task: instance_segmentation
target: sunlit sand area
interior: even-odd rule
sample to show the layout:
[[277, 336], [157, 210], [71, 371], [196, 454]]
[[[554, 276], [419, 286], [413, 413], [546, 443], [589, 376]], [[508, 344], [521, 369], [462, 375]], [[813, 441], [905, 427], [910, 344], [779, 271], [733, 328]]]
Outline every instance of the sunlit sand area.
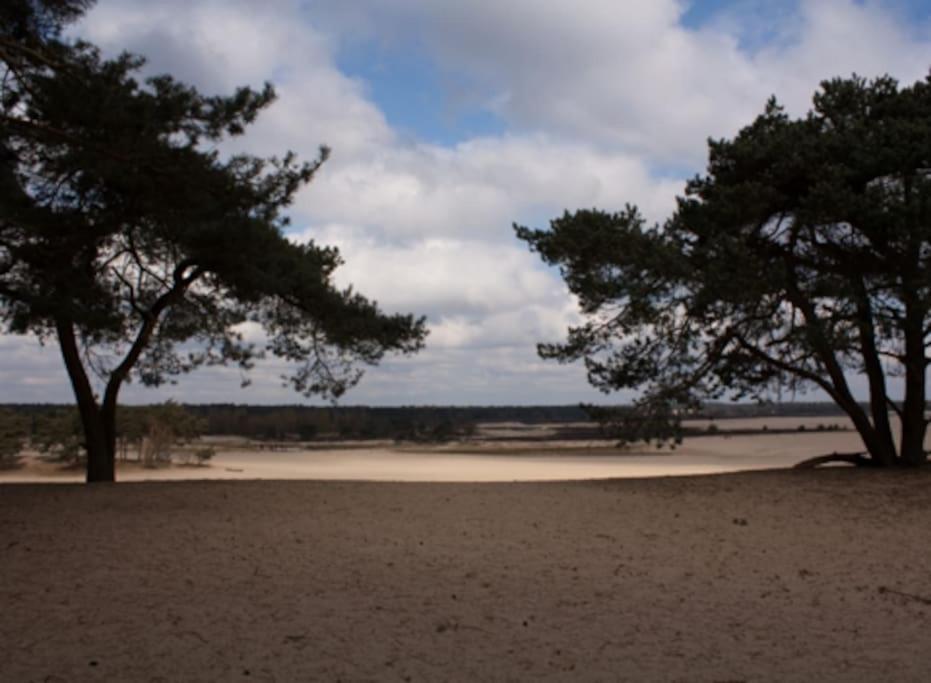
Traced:
[[[845, 418], [807, 418], [775, 417], [767, 418], [715, 420], [719, 435], [690, 438], [674, 449], [638, 444], [620, 448], [610, 440], [587, 441], [519, 440], [528, 437], [546, 437], [548, 427], [500, 424], [484, 426], [478, 440], [436, 445], [397, 445], [391, 442], [326, 443], [313, 445], [285, 445], [277, 450], [240, 440], [213, 439], [218, 452], [206, 467], [174, 466], [149, 469], [132, 462], [120, 463], [117, 476], [121, 481], [197, 479], [298, 479], [400, 481], [541, 481], [691, 475], [790, 467], [807, 458], [834, 452], [848, 452], [862, 449], [859, 439]], [[0, 481], [83, 481], [83, 473], [34, 456], [25, 458], [20, 468], [0, 472]], [[761, 430], [764, 426], [775, 434], [727, 434], [729, 430]], [[696, 422], [689, 425], [705, 429], [709, 422]]]

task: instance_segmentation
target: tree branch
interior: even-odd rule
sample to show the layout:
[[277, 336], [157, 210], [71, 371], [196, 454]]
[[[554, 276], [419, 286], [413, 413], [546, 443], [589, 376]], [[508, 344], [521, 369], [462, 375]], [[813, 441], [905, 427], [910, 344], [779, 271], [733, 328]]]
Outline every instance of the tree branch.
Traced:
[[[869, 420], [852, 395], [842, 369], [829, 343], [820, 328], [819, 318], [811, 302], [799, 288], [792, 249], [794, 244], [783, 255], [788, 273], [786, 294], [791, 302], [801, 310], [805, 324], [805, 332], [815, 353], [827, 371], [833, 388], [829, 393], [842, 409], [850, 415], [862, 436], [866, 439], [867, 435], [875, 436], [875, 431]], [[818, 383], [824, 387], [823, 380]]]
[[105, 410], [115, 409], [116, 399], [120, 386], [138, 360], [149, 341], [155, 329], [161, 314], [183, 296], [188, 287], [205, 271], [197, 266], [187, 275], [182, 274], [194, 262], [183, 262], [176, 267], [174, 275], [175, 283], [169, 290], [163, 293], [143, 315], [143, 323], [123, 360], [112, 372], [106, 387], [103, 405]]
[[839, 397], [833, 385], [817, 374], [783, 361], [767, 353], [758, 347], [752, 344], [740, 335], [735, 334], [734, 337], [741, 347], [759, 359], [783, 371], [797, 376], [803, 379], [814, 382], [830, 395], [833, 400], [837, 401]]

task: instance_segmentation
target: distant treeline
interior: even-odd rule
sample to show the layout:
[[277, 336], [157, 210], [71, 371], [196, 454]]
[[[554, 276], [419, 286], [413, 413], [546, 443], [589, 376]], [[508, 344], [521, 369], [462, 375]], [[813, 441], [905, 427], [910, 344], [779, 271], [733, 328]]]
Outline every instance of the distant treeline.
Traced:
[[[588, 419], [587, 413], [579, 406], [450, 407], [428, 406], [403, 407], [249, 406], [225, 404], [181, 405], [182, 410], [203, 425], [201, 432], [212, 435], [240, 436], [260, 440], [388, 439], [420, 441], [446, 440], [471, 435], [479, 422], [522, 422], [531, 424], [584, 421]], [[44, 415], [74, 410], [73, 406], [46, 404], [9, 404], [6, 408], [27, 418], [33, 426], [33, 434], [40, 427]], [[120, 406], [117, 417], [117, 432], [122, 431], [122, 426], [133, 423], [150, 408], [143, 406]]]
[[733, 403], [710, 403], [703, 405], [701, 409], [694, 414], [694, 418], [745, 418], [774, 416], [779, 417], [800, 417], [845, 416], [844, 412], [833, 402], [787, 402], [785, 403], [741, 404]]
[[383, 407], [342, 406], [336, 407], [196, 405], [187, 408], [207, 420], [209, 433], [248, 436], [254, 438], [283, 439], [295, 436], [303, 440], [337, 438], [352, 439], [441, 440], [471, 435], [479, 422], [522, 422], [532, 424], [588, 420], [585, 410], [577, 406], [447, 407], [437, 406]]
[[216, 435], [235, 435], [268, 440], [361, 439], [391, 439], [403, 441], [440, 441], [471, 436], [477, 424], [491, 422], [521, 422], [531, 424], [584, 421], [589, 415], [579, 406], [529, 406], [465, 407], [430, 406], [388, 407], [343, 406], [333, 407], [289, 406], [242, 406], [213, 404], [185, 406], [194, 414], [206, 420], [208, 433]]
[[[0, 405], [0, 467], [9, 467], [27, 444], [47, 457], [70, 463], [82, 462], [86, 454], [83, 429], [75, 405]], [[120, 407], [116, 423], [115, 442], [116, 456], [122, 460], [134, 459], [150, 466], [170, 461], [175, 448], [191, 443], [206, 432], [207, 422], [192, 410], [171, 402], [156, 405]], [[201, 463], [212, 457], [213, 451], [208, 446], [184, 452], [185, 461]]]
[[[546, 406], [408, 406], [402, 407], [320, 406], [248, 406], [228, 404], [182, 405], [183, 410], [201, 425], [201, 433], [270, 440], [385, 439], [417, 441], [439, 441], [471, 436], [479, 423], [514, 422], [529, 424], [584, 422], [591, 420], [587, 407], [578, 405]], [[721, 403], [708, 404], [688, 417], [711, 418], [777, 416], [835, 416], [842, 415], [834, 403], [739, 404]], [[70, 406], [46, 404], [10, 404], [5, 407], [27, 418], [35, 428], [41, 425], [41, 416], [74, 409]], [[146, 411], [147, 407], [125, 406], [119, 410], [118, 428], [137, 422], [134, 418]]]

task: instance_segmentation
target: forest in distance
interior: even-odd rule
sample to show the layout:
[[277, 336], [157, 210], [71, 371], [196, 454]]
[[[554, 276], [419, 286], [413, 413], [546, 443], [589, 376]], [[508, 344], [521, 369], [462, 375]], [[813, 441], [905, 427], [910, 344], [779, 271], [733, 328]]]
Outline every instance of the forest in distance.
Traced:
[[[599, 423], [597, 412], [607, 410], [623, 414], [625, 406], [550, 405], [528, 406], [316, 406], [288, 405], [183, 404], [168, 403], [151, 406], [121, 406], [118, 415], [118, 432], [130, 434], [145, 429], [144, 422], [162, 411], [173, 415], [171, 422], [191, 424], [190, 431], [215, 436], [234, 436], [260, 441], [288, 441], [390, 439], [398, 441], [446, 441], [470, 437], [479, 423], [520, 423], [528, 425], [561, 424], [561, 436], [579, 438], [611, 438], [609, 425]], [[826, 402], [755, 403], [708, 403], [684, 416], [694, 420], [769, 417], [838, 417], [844, 415], [835, 404]], [[75, 406], [56, 404], [8, 404], [0, 409], [17, 418], [32, 440], [38, 437], [52, 422], [65, 423], [64, 432], [73, 421], [76, 439], [80, 436]], [[60, 426], [51, 431], [64, 431]]]

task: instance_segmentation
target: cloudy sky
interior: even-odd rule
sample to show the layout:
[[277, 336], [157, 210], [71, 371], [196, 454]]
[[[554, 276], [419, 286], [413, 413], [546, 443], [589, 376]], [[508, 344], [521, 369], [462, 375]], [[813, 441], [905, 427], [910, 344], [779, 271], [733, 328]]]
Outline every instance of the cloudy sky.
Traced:
[[[457, 0], [160, 0], [102, 0], [73, 31], [113, 53], [126, 49], [147, 56], [151, 73], [168, 72], [208, 93], [226, 93], [239, 84], [275, 83], [279, 98], [237, 146], [265, 156], [291, 150], [311, 159], [321, 143], [332, 147], [333, 155], [313, 184], [301, 192], [292, 211], [293, 237], [337, 245], [347, 260], [337, 279], [354, 285], [388, 310], [426, 314], [431, 332], [427, 350], [413, 358], [388, 361], [370, 371], [344, 402], [352, 404], [552, 404], [605, 399], [586, 385], [583, 367], [541, 363], [535, 352], [536, 341], [560, 339], [577, 312], [560, 279], [513, 237], [512, 222], [541, 226], [565, 209], [589, 207], [616, 209], [631, 201], [656, 221], [668, 215], [685, 178], [703, 170], [706, 137], [731, 136], [760, 112], [767, 97], [775, 93], [793, 114], [804, 114], [819, 80], [836, 75], [889, 73], [908, 83], [924, 77], [931, 65], [931, 1], [856, 2], [852, 0]], [[162, 391], [128, 387], [123, 398], [132, 403], [174, 398], [188, 402], [287, 403], [300, 399], [277, 380], [281, 368], [265, 365], [254, 373], [252, 386], [241, 390], [237, 371], [201, 371]], [[69, 389], [55, 348], [41, 349], [33, 339], [0, 336], [0, 401], [70, 401]]]

